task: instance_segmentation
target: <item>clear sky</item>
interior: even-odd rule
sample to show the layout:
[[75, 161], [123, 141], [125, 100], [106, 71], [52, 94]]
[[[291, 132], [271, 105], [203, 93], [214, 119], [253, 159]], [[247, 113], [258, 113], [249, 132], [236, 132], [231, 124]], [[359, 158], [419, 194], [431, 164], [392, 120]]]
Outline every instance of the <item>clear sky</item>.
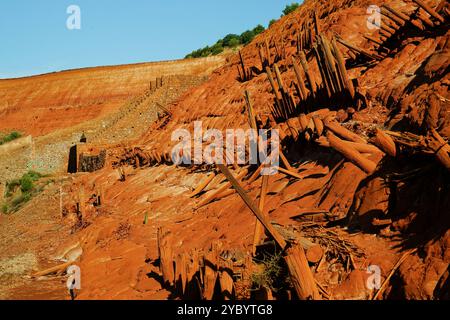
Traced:
[[[271, 19], [279, 18], [285, 6], [294, 0], [99, 0], [1, 0], [0, 5], [0, 78], [18, 77], [83, 67], [178, 59], [198, 48], [213, 44], [228, 33], [240, 33], [259, 24], [266, 26]], [[66, 26], [66, 22], [70, 15], [66, 12], [69, 5], [77, 5], [81, 10], [81, 30], [69, 30]]]

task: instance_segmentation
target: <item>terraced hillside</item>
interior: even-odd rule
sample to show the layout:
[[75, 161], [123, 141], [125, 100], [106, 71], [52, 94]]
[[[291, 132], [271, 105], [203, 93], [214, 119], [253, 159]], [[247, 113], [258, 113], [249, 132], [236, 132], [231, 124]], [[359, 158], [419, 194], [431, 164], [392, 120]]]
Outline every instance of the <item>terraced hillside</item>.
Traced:
[[0, 131], [16, 130], [35, 136], [42, 136], [59, 129], [70, 127], [86, 121], [106, 116], [117, 111], [121, 106], [134, 97], [142, 94], [149, 89], [151, 81], [155, 81], [156, 77], [176, 75], [188, 75], [203, 76], [209, 74], [224, 61], [222, 56], [203, 59], [148, 63], [129, 65], [91, 68], [67, 71], [25, 78], [0, 80]]

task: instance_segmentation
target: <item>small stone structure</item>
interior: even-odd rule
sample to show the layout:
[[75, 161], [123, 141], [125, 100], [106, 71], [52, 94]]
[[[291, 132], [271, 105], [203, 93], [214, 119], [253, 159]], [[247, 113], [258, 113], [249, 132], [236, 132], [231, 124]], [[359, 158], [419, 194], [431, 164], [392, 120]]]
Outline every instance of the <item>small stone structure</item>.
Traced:
[[106, 160], [106, 150], [101, 150], [100, 152], [96, 154], [92, 154], [82, 153], [80, 154], [79, 159], [78, 171], [81, 172], [94, 172], [103, 168], [105, 164]]
[[105, 166], [106, 160], [106, 150], [102, 149], [86, 144], [78, 144], [80, 145], [75, 145], [70, 148], [68, 163], [68, 173], [87, 172], [94, 172], [101, 169]]

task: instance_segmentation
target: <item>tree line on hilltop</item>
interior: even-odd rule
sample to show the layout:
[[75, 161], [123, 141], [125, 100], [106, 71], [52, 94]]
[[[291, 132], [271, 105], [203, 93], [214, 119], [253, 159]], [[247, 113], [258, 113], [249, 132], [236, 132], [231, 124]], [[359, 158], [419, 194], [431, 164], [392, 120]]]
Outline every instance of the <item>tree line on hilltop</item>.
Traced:
[[[252, 29], [246, 31], [239, 35], [237, 34], [229, 34], [222, 39], [218, 40], [214, 45], [201, 48], [190, 53], [184, 58], [199, 58], [211, 56], [220, 54], [226, 49], [233, 49], [239, 46], [244, 46], [251, 42], [257, 35], [265, 31], [265, 27], [260, 24]], [[286, 6], [281, 17], [289, 14], [296, 10], [300, 5], [299, 3], [293, 3]], [[269, 27], [278, 20], [273, 19], [269, 23]]]

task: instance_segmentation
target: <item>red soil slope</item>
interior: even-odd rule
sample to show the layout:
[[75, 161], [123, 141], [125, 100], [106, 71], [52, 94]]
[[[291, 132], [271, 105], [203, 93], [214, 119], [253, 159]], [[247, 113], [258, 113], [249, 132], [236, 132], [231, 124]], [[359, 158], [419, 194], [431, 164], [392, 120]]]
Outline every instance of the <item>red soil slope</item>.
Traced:
[[24, 78], [5, 80], [0, 80], [0, 131], [6, 131], [17, 130], [35, 136], [44, 135], [61, 128], [66, 128], [93, 119], [113, 113], [127, 101], [149, 89], [150, 82], [163, 75], [206, 75], [219, 66], [223, 60], [221, 56], [206, 59], [162, 62], [117, 66], [91, 68], [67, 71]]
[[[291, 161], [301, 163], [296, 171], [303, 172], [301, 181], [291, 181], [282, 175], [274, 177], [270, 184], [272, 193], [266, 204], [272, 219], [286, 228], [292, 227], [305, 233], [311, 232], [288, 218], [306, 209], [327, 211], [325, 221], [341, 221], [363, 232], [349, 240], [362, 248], [366, 258], [356, 260], [356, 271], [341, 274], [338, 282], [333, 284], [329, 273], [315, 275], [333, 292], [334, 298], [368, 298], [368, 293], [360, 274], [370, 264], [381, 266], [384, 280], [403, 254], [407, 262], [401, 265], [398, 273], [383, 293], [386, 298], [399, 298], [428, 299], [446, 296], [443, 290], [449, 263], [449, 204], [448, 173], [432, 154], [425, 156], [407, 144], [397, 146], [399, 154], [396, 158], [376, 153], [368, 158], [379, 165], [374, 173], [368, 174], [350, 162], [340, 162], [342, 157], [327, 149], [318, 149], [304, 140], [300, 145], [288, 143], [286, 151]], [[290, 57], [297, 56], [298, 30], [308, 22], [313, 29], [313, 11], [317, 12], [321, 29], [329, 39], [336, 35], [358, 48], [375, 53], [374, 46], [363, 35], [380, 38], [379, 31], [367, 31], [367, 9], [373, 1], [307, 1], [297, 12], [284, 18], [241, 51], [246, 68], [254, 68], [248, 81], [240, 81], [240, 59], [237, 55], [215, 72], [210, 81], [193, 90], [171, 108], [174, 116], [154, 125], [139, 143], [139, 150], [127, 150], [119, 159], [121, 163], [139, 166], [164, 162], [176, 142], [171, 141], [172, 131], [181, 128], [193, 129], [193, 121], [203, 121], [203, 128], [249, 128], [244, 98], [244, 90], [250, 92], [255, 111], [265, 123], [272, 120], [269, 116], [274, 97], [266, 74], [256, 71], [262, 67], [257, 46], [269, 42], [272, 61], [277, 51], [285, 46], [285, 52], [278, 63], [284, 82], [295, 92], [291, 82], [296, 80]], [[374, 1], [379, 5], [386, 3], [406, 14], [417, 12], [422, 19], [414, 18], [422, 30], [410, 31], [415, 27], [407, 25], [405, 30], [400, 30], [395, 40], [386, 39], [389, 54], [380, 53], [379, 61], [351, 65], [354, 55], [344, 46], [338, 46], [346, 57], [349, 76], [355, 80], [357, 96], [362, 98], [349, 109], [337, 101], [325, 101], [330, 109], [338, 111], [336, 119], [366, 139], [372, 129], [376, 128], [425, 135], [434, 127], [445, 140], [450, 136], [449, 93], [449, 40], [448, 19], [442, 25], [435, 21], [429, 30], [424, 22], [429, 15], [415, 3], [400, 1]], [[165, 226], [172, 231], [178, 244], [173, 250], [176, 256], [192, 248], [206, 249], [216, 241], [224, 242], [226, 248], [243, 248], [247, 253], [252, 242], [252, 215], [236, 194], [196, 210], [197, 206], [209, 193], [194, 202], [175, 196], [175, 212], [186, 213], [188, 218], [175, 217], [155, 224]], [[319, 67], [313, 53], [308, 56], [308, 61], [321, 87]], [[163, 213], [170, 200], [160, 199], [154, 204], [149, 195], [149, 202]], [[253, 199], [257, 199], [257, 184], [253, 183], [246, 187]], [[139, 210], [139, 196], [136, 200], [136, 212], [144, 212], [145, 203]], [[439, 1], [427, 1], [432, 8], [437, 7]], [[418, 248], [418, 253], [410, 255], [410, 248]], [[320, 109], [321, 105], [314, 105], [313, 110]], [[134, 182], [126, 182], [129, 189]], [[140, 194], [136, 189], [131, 195]]]

